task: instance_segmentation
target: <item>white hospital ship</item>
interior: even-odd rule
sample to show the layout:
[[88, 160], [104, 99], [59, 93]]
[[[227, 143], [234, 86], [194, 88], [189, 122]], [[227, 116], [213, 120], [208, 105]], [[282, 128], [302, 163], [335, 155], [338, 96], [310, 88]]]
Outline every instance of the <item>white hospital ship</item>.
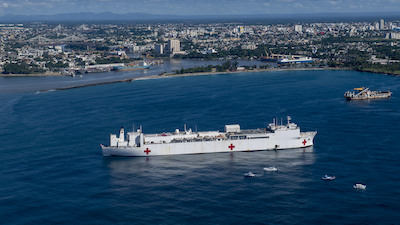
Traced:
[[287, 125], [278, 125], [274, 118], [273, 123], [270, 123], [266, 129], [255, 129], [241, 130], [240, 125], [225, 125], [225, 132], [216, 131], [194, 132], [191, 129], [182, 131], [177, 129], [172, 133], [150, 134], [143, 134], [142, 128], [132, 132], [128, 132], [126, 136], [123, 128], [121, 128], [119, 136], [112, 134], [110, 136], [110, 146], [101, 145], [103, 156], [152, 156], [167, 155], [190, 154], [228, 152], [268, 150], [275, 150], [307, 147], [312, 146], [316, 131], [310, 132], [300, 132], [300, 128], [296, 124], [291, 122], [291, 118], [287, 117]]

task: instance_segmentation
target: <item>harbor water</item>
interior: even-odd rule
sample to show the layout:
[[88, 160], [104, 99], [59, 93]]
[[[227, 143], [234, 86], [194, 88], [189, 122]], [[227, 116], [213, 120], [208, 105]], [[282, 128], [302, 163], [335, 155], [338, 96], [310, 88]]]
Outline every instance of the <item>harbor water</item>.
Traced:
[[[7, 78], [9, 83], [25, 82], [27, 88], [12, 89], [3, 83], [0, 98], [0, 167], [1, 175], [0, 198], [0, 220], [2, 224], [378, 224], [398, 224], [400, 220], [400, 157], [398, 144], [400, 121], [400, 77], [350, 71], [317, 71], [280, 71], [163, 78], [40, 93], [41, 82], [32, 78]], [[100, 144], [108, 144], [110, 133], [117, 133], [122, 125], [129, 131], [142, 124], [144, 133], [173, 132], [176, 128], [183, 129], [184, 124], [197, 131], [223, 130], [225, 124], [240, 124], [242, 128], [262, 128], [274, 118], [284, 118], [289, 115], [304, 131], [318, 131], [313, 148], [287, 150], [127, 158], [102, 156]], [[346, 101], [342, 94], [346, 91], [361, 86], [382, 90], [390, 89], [393, 93], [392, 98], [366, 101]], [[355, 183], [367, 184], [367, 189], [363, 191], [352, 189]], [[266, 173], [262, 168], [275, 166], [279, 171]], [[336, 176], [334, 181], [320, 180], [326, 174]], [[251, 170], [256, 176], [249, 178], [242, 176]]]

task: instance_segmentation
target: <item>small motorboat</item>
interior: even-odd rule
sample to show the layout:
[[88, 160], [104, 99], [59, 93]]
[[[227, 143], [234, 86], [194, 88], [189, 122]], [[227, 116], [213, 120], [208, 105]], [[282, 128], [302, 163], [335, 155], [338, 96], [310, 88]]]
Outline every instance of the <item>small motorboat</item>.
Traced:
[[266, 171], [270, 172], [273, 171], [277, 171], [277, 168], [273, 166], [271, 167], [267, 167], [263, 168], [265, 172]]
[[253, 172], [249, 171], [249, 172], [243, 175], [246, 177], [254, 177], [255, 175]]
[[332, 176], [326, 175], [321, 178], [322, 180], [331, 181], [335, 180], [335, 176]]
[[356, 183], [353, 187], [353, 188], [361, 190], [365, 190], [366, 189], [366, 185], [360, 183]]

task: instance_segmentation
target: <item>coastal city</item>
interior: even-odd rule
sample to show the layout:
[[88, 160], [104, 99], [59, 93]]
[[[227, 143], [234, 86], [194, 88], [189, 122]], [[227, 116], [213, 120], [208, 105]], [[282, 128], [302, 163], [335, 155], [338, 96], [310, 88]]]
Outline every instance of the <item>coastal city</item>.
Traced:
[[[162, 63], [170, 58], [181, 59], [223, 60], [229, 64], [184, 69], [174, 72], [183, 73], [237, 70], [256, 70], [272, 68], [329, 68], [341, 68], [380, 73], [400, 75], [400, 21], [386, 21], [381, 19], [373, 22], [361, 22], [266, 24], [217, 23], [205, 24], [188, 23], [146, 24], [55, 24], [40, 22], [34, 22], [26, 24], [0, 24], [0, 70], [3, 76], [24, 75], [65, 75], [72, 76], [83, 73], [117, 70], [130, 70], [147, 69], [153, 65]], [[265, 65], [241, 66], [234, 60], [257, 60], [266, 62]]]

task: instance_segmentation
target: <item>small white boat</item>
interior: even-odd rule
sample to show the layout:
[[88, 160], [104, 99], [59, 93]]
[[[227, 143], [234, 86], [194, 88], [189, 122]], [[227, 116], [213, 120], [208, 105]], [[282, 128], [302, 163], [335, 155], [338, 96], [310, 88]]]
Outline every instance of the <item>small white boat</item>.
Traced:
[[356, 184], [352, 187], [356, 189], [365, 190], [366, 189], [366, 185], [359, 183]]
[[254, 177], [255, 175], [253, 172], [249, 171], [249, 172], [243, 175], [246, 177]]
[[335, 176], [332, 176], [326, 175], [321, 178], [323, 180], [330, 181], [335, 180]]
[[275, 167], [274, 166], [270, 167], [266, 167], [265, 166], [264, 171], [268, 171], [268, 172], [272, 171], [276, 171], [279, 170]]

